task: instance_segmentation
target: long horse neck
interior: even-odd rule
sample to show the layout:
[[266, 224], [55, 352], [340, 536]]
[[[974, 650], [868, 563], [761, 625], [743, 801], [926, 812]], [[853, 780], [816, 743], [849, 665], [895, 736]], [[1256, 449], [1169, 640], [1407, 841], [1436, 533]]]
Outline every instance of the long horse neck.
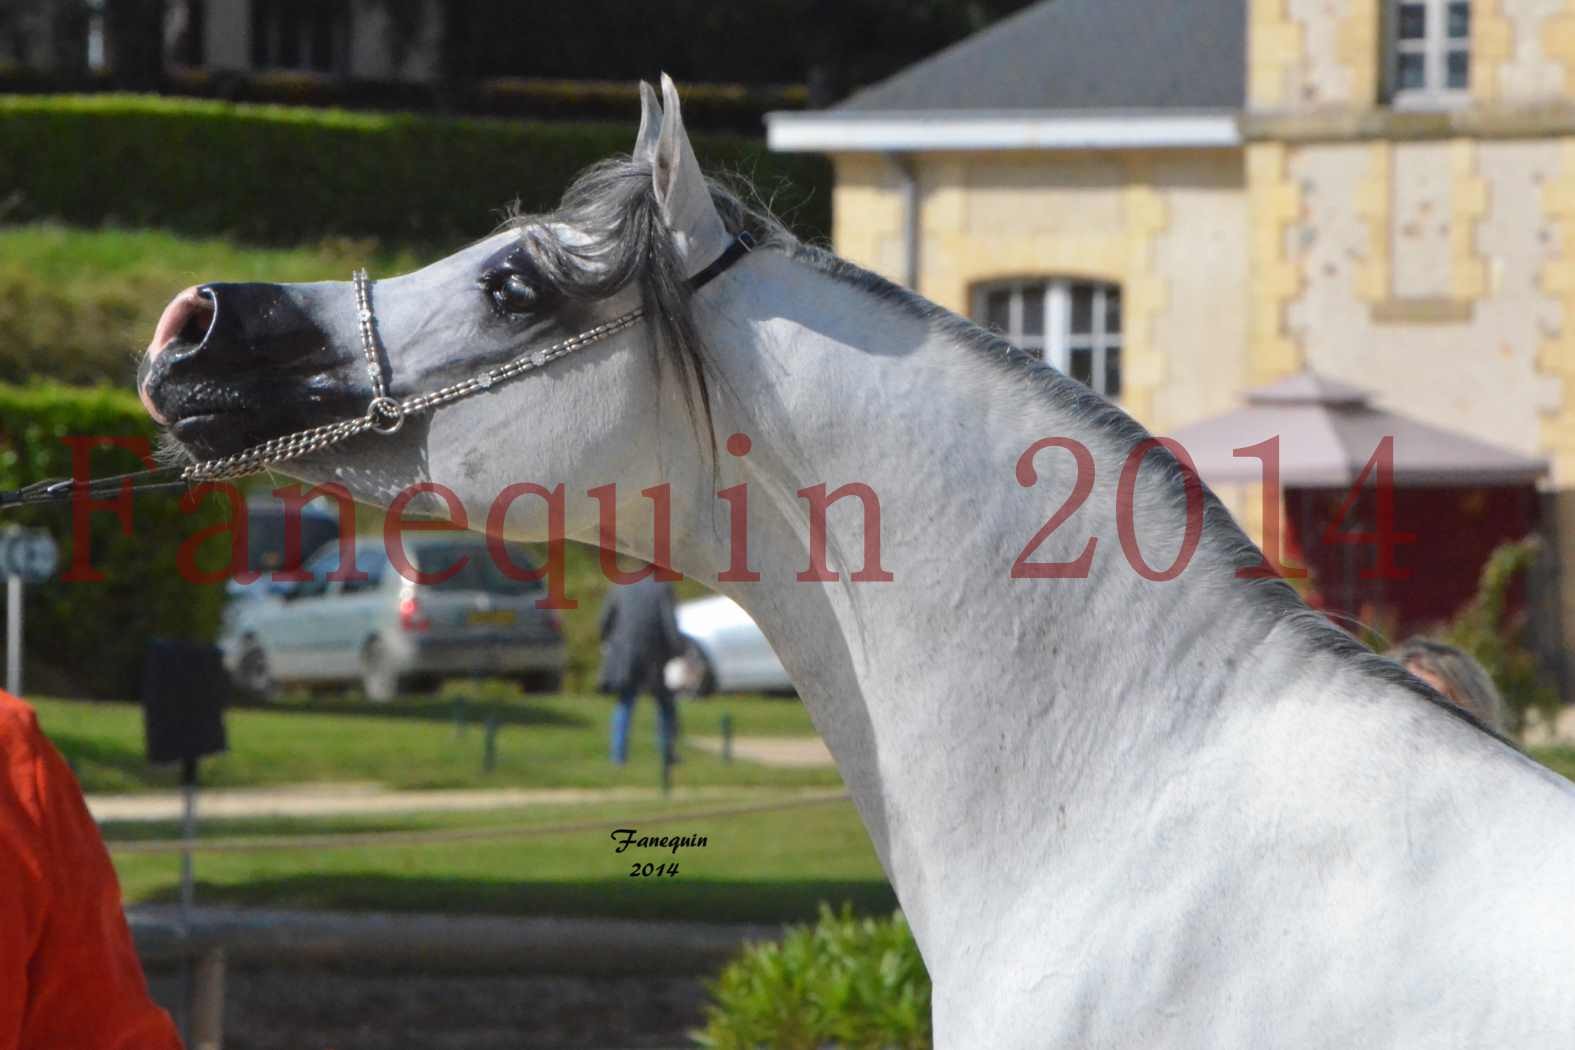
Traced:
[[[753, 441], [748, 455], [720, 454], [721, 485], [749, 485], [748, 555], [760, 583], [700, 577], [742, 603], [772, 641], [839, 764], [919, 937], [951, 935], [978, 915], [956, 911], [956, 891], [973, 873], [998, 901], [1055, 863], [1063, 829], [1115, 826], [1121, 806], [1150, 791], [1216, 731], [1238, 699], [1263, 693], [1244, 684], [1247, 675], [1291, 678], [1308, 656], [1291, 624], [1307, 612], [1282, 583], [1238, 580], [1237, 569], [1257, 555], [1211, 496], [1196, 506], [1197, 546], [1183, 572], [1162, 582], [1140, 576], [1137, 558], [1162, 571], [1184, 546], [1189, 516], [1183, 482], [1160, 452], [1145, 461], [1128, 502], [1118, 491], [1123, 468], [1141, 430], [1067, 379], [969, 343], [965, 328], [782, 252], [756, 252], [701, 314], [707, 337], [721, 348], [723, 398], [718, 420], [722, 438], [736, 429]], [[804, 581], [816, 545], [807, 490], [863, 484], [879, 501], [879, 567], [866, 560], [866, 527], [875, 524], [858, 495], [838, 500], [826, 515], [825, 556], [836, 582]], [[733, 505], [708, 494], [690, 528], [691, 559], [706, 559], [713, 574], [737, 553], [729, 532]], [[1092, 482], [1074, 512], [1029, 552], [1024, 550], [1081, 482]], [[1023, 554], [1035, 564], [1073, 564], [1069, 578], [1014, 578], [1014, 565]], [[1043, 438], [1069, 439], [1032, 457], [1037, 482], [1019, 476], [1025, 451]], [[1129, 556], [1121, 543], [1124, 514], [1137, 552]]]

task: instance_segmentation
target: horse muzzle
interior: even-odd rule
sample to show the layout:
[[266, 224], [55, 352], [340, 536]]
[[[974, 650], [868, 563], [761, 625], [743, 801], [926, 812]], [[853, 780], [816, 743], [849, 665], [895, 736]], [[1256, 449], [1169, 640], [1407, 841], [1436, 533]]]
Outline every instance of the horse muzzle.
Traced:
[[342, 363], [327, 332], [313, 317], [312, 286], [215, 283], [190, 287], [177, 294], [163, 311], [138, 370], [137, 387], [141, 402], [154, 420], [167, 427], [179, 442], [207, 455], [295, 426], [304, 410], [352, 396], [325, 381]]

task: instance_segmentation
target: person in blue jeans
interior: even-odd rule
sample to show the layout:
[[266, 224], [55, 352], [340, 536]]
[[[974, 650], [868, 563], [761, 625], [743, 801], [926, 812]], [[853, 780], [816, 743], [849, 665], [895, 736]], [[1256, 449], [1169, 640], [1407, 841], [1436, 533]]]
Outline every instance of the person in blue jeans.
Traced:
[[635, 701], [642, 690], [651, 692], [659, 708], [658, 730], [659, 744], [668, 762], [677, 762], [678, 719], [673, 695], [663, 681], [666, 662], [685, 651], [685, 644], [676, 624], [674, 591], [670, 583], [657, 580], [652, 573], [631, 584], [614, 584], [607, 593], [601, 614], [602, 666], [599, 681], [603, 691], [618, 695], [611, 726], [611, 760], [620, 766], [627, 761], [629, 727]]

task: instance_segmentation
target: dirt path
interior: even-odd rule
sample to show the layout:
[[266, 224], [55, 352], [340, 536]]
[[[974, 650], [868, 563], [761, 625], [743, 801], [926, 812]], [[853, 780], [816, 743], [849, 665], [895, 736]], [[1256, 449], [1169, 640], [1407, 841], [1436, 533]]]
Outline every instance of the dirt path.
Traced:
[[[817, 768], [834, 766], [834, 761], [824, 742], [819, 737], [734, 737], [732, 744], [734, 758], [769, 766], [788, 768]], [[701, 750], [720, 755], [722, 749], [722, 739], [718, 737], [686, 737], [686, 743]]]
[[[374, 784], [340, 784], [304, 784], [252, 789], [204, 789], [199, 796], [199, 813], [204, 819], [386, 815], [505, 810], [534, 806], [655, 800], [663, 797], [656, 787], [527, 789], [393, 790]], [[89, 809], [98, 822], [167, 822], [181, 819], [181, 796], [173, 791], [137, 794], [88, 796]], [[668, 801], [746, 800], [781, 796], [782, 789], [729, 786], [675, 787]]]

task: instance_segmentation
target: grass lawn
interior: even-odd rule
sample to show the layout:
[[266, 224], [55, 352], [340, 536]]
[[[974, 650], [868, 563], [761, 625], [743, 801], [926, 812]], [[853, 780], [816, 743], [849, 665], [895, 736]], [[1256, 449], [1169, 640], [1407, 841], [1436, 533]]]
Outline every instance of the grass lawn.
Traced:
[[165, 304], [180, 289], [202, 281], [279, 281], [346, 280], [354, 266], [366, 265], [375, 274], [387, 275], [412, 269], [421, 262], [409, 251], [390, 252], [369, 241], [330, 240], [316, 246], [286, 250], [242, 247], [221, 239], [193, 239], [150, 230], [84, 230], [48, 224], [0, 227], [0, 380], [23, 381], [34, 375], [46, 375], [66, 382], [128, 384], [134, 373], [134, 352], [144, 346]]
[[1529, 754], [1538, 761], [1570, 780], [1575, 781], [1575, 747], [1565, 746], [1534, 748], [1528, 749]]
[[[373, 782], [393, 788], [653, 786], [659, 782], [653, 703], [646, 698], [636, 706], [629, 765], [619, 770], [606, 759], [611, 700], [595, 696], [521, 697], [511, 688], [488, 683], [451, 683], [441, 697], [413, 699], [377, 707], [353, 698], [304, 698], [271, 707], [231, 709], [227, 718], [230, 752], [203, 762], [201, 772], [204, 785], [234, 787], [319, 782]], [[47, 734], [72, 763], [86, 792], [123, 792], [175, 786], [177, 771], [172, 767], [153, 768], [144, 763], [142, 716], [136, 704], [31, 699]], [[686, 735], [718, 735], [723, 714], [730, 714], [736, 735], [813, 735], [807, 714], [796, 699], [723, 697], [681, 704], [679, 717]], [[724, 765], [718, 757], [690, 748], [673, 775], [677, 785], [837, 786], [841, 780], [833, 769], [773, 769], [742, 762]], [[488, 711], [496, 711], [499, 724], [496, 769], [483, 773], [484, 730], [481, 723]], [[465, 730], [456, 734], [456, 699], [468, 693]]]
[[[409, 251], [389, 251], [371, 239], [332, 238], [312, 247], [283, 249], [248, 246], [220, 238], [193, 238], [150, 229], [86, 229], [50, 223], [0, 227], [0, 256], [57, 287], [78, 282], [88, 291], [95, 279], [156, 276], [174, 284], [169, 295], [198, 280], [253, 281], [345, 280], [351, 268], [365, 265], [383, 273], [404, 272], [423, 262]], [[163, 302], [149, 306], [156, 311], [162, 308]]]
[[[717, 815], [728, 803], [649, 801], [538, 807], [525, 811], [357, 818], [208, 821], [201, 827], [204, 840], [277, 835], [301, 836], [390, 831], [508, 828], [500, 839], [385, 846], [328, 843], [323, 848], [197, 854], [198, 901], [291, 909], [377, 910], [767, 922], [812, 920], [819, 902], [851, 902], [860, 913], [884, 913], [896, 903], [853, 805], [839, 801], [757, 813]], [[116, 850], [117, 845], [178, 836], [175, 824], [109, 824], [104, 826], [128, 902], [174, 900], [178, 882], [178, 857], [173, 854], [132, 854]], [[615, 852], [611, 831], [629, 827], [652, 835], [705, 834], [705, 848]], [[679, 864], [675, 877], [630, 877], [633, 861]], [[1537, 756], [1565, 774], [1575, 771], [1575, 749], [1540, 750]], [[520, 829], [568, 827], [535, 835]]]
[[[885, 913], [896, 903], [851, 803], [831, 802], [757, 813], [719, 813], [727, 801], [639, 802], [538, 806], [523, 811], [394, 816], [206, 821], [201, 827], [204, 841], [261, 836], [323, 836], [323, 847], [197, 854], [200, 902], [297, 909], [432, 911], [479, 914], [588, 916], [716, 921], [786, 922], [813, 919], [819, 902], [850, 902], [862, 913]], [[171, 901], [176, 893], [179, 861], [175, 854], [133, 854], [116, 847], [178, 835], [175, 824], [105, 824], [128, 902]], [[335, 842], [329, 837], [353, 833], [445, 830], [501, 829], [498, 839], [387, 845]], [[708, 845], [673, 854], [657, 850], [614, 853], [614, 828], [631, 828], [653, 835], [705, 834]], [[633, 861], [679, 864], [675, 877], [630, 877]], [[1563, 773], [1575, 772], [1575, 749], [1538, 750], [1537, 756]], [[780, 724], [781, 715], [769, 711], [763, 724]]]
[[[392, 910], [485, 914], [771, 922], [813, 920], [818, 903], [850, 901], [862, 913], [890, 912], [896, 901], [851, 803], [835, 802], [765, 813], [703, 817], [641, 827], [655, 818], [718, 807], [695, 803], [649, 803], [539, 808], [523, 814], [472, 814], [363, 820], [211, 822], [205, 837], [493, 826], [591, 824], [593, 829], [490, 841], [401, 846], [200, 854], [196, 857], [199, 902], [297, 909]], [[178, 856], [121, 854], [114, 857], [128, 902], [174, 900], [178, 884]], [[654, 835], [705, 835], [707, 846], [679, 850], [631, 849], [617, 855], [611, 831], [626, 827]], [[173, 825], [153, 829], [105, 826], [109, 841], [177, 833]], [[678, 863], [676, 877], [630, 877], [632, 863]]]

